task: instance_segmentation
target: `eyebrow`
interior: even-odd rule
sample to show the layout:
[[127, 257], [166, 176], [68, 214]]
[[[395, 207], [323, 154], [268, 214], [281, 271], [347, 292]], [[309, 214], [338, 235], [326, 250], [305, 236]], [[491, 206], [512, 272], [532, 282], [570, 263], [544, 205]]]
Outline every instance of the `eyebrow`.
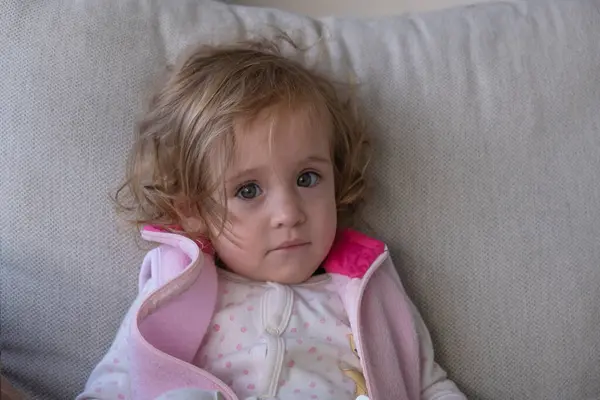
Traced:
[[[230, 183], [238, 181], [247, 176], [255, 175], [261, 170], [261, 166], [256, 168], [245, 169], [237, 173], [228, 179], [226, 179], [226, 182]], [[331, 160], [325, 157], [314, 155], [307, 157], [299, 162], [299, 164], [303, 164], [309, 162], [317, 163], [322, 164], [331, 164]]]
[[319, 156], [310, 156], [300, 162], [303, 163], [310, 161], [319, 163], [330, 164], [331, 162], [331, 160], [327, 158]]

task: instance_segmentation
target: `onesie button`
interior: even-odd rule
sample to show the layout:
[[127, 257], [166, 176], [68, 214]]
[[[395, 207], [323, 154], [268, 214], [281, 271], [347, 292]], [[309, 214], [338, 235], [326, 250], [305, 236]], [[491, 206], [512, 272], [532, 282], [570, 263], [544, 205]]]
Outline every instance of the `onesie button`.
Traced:
[[277, 330], [274, 328], [270, 326], [266, 326], [268, 327], [265, 327], [265, 332], [271, 336], [279, 336]]

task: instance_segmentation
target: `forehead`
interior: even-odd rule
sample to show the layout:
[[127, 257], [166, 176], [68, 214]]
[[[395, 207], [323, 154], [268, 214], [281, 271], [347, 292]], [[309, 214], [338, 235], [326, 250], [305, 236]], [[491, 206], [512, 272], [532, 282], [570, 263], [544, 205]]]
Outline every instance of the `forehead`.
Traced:
[[306, 105], [298, 107], [275, 106], [265, 109], [249, 120], [236, 121], [234, 128], [235, 141], [233, 155], [229, 170], [233, 172], [237, 172], [252, 168], [258, 168], [276, 163], [280, 165], [296, 163], [311, 157], [317, 157], [330, 159], [330, 152], [333, 130], [329, 115], [327, 111], [315, 106]]

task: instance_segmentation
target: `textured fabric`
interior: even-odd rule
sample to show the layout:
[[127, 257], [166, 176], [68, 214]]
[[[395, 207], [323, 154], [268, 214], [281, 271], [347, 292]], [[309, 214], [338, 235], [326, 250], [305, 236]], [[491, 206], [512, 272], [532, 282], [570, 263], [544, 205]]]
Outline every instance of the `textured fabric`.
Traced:
[[360, 363], [351, 348], [347, 337], [351, 331], [344, 307], [328, 276], [315, 277], [305, 285], [291, 286], [275, 284], [250, 284], [225, 273], [220, 275], [220, 293], [213, 321], [212, 329], [208, 331], [197, 357], [197, 364], [228, 384], [240, 398], [255, 396], [259, 398], [283, 398], [354, 399], [355, 383], [343, 374], [340, 365], [345, 365], [360, 372]]
[[367, 222], [390, 246], [404, 282], [431, 330], [440, 362], [471, 399], [598, 399], [600, 395], [600, 119], [600, 5], [597, 0], [538, 0], [481, 5], [417, 16], [375, 19], [326, 19], [316, 21], [281, 12], [190, 0], [166, 1], [0, 0], [0, 244], [1, 358], [5, 376], [41, 399], [67, 399], [80, 390], [91, 368], [105, 352], [128, 305], [135, 295], [136, 269], [143, 254], [127, 231], [117, 227], [109, 195], [118, 185], [137, 114], [154, 77], [189, 43], [215, 43], [257, 35], [269, 36], [273, 26], [284, 29], [309, 50], [299, 56], [308, 66], [317, 64], [343, 81], [351, 78], [362, 83], [357, 91], [376, 142], [371, 180], [374, 195], [367, 209]]
[[[143, 230], [143, 239], [163, 244], [147, 253], [144, 264], [151, 260], [149, 270], [167, 272], [139, 280], [143, 284], [138, 297], [124, 320], [110, 349], [93, 371], [87, 382], [85, 392], [78, 399], [96, 399], [98, 393], [114, 393], [123, 400], [140, 400], [153, 399], [169, 391], [184, 388], [198, 388], [210, 391], [218, 390], [227, 400], [238, 399], [228, 382], [191, 365], [205, 340], [205, 334], [211, 330], [225, 333], [225, 324], [213, 321], [213, 314], [217, 304], [219, 282], [216, 267], [211, 256], [202, 254], [197, 243], [181, 235], [153, 230]], [[433, 361], [433, 346], [428, 332], [405, 293], [387, 250], [383, 245], [382, 253], [376, 256], [363, 279], [354, 279], [338, 274], [331, 274], [332, 285], [328, 287], [337, 291], [337, 296], [342, 302], [349, 321], [369, 396], [373, 400], [393, 399], [464, 400], [464, 396]], [[353, 235], [337, 235], [336, 242], [352, 237], [352, 242], [340, 243], [331, 249], [349, 249], [348, 254], [356, 255], [362, 252], [372, 255], [372, 239], [355, 231]], [[427, 387], [421, 387], [420, 370], [428, 377]], [[291, 316], [291, 306], [280, 323], [285, 324]], [[245, 347], [246, 343], [237, 343], [234, 350], [239, 351]], [[147, 276], [144, 266], [140, 272], [141, 277]], [[303, 332], [310, 332], [313, 328], [303, 326]], [[271, 355], [284, 353], [270, 350]], [[353, 271], [355, 268], [346, 267], [342, 270]], [[355, 257], [349, 257], [346, 262], [353, 262]], [[370, 338], [379, 336], [383, 337], [377, 341]], [[363, 261], [368, 256], [356, 258]], [[337, 255], [333, 260], [342, 260]]]

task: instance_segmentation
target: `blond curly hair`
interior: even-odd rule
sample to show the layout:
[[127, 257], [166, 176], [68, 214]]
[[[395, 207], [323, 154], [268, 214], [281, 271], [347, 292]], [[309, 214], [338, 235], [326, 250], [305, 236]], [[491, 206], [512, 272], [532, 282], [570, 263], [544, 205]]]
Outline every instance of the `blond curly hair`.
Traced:
[[130, 154], [125, 180], [116, 193], [115, 200], [126, 220], [139, 227], [149, 224], [168, 230], [174, 229], [190, 236], [200, 234], [183, 223], [191, 214], [205, 224], [226, 223], [226, 205], [220, 204], [215, 195], [219, 190], [224, 191], [224, 172], [232, 155], [235, 121], [249, 121], [263, 110], [280, 104], [290, 107], [317, 106], [329, 115], [333, 129], [331, 145], [339, 225], [351, 225], [364, 198], [365, 190], [365, 173], [369, 160], [369, 145], [363, 124], [359, 118], [350, 94], [343, 100], [338, 87], [323, 75], [305, 68], [299, 63], [283, 56], [278, 45], [272, 41], [260, 41], [224, 46], [204, 46], [193, 51], [169, 72], [166, 79], [152, 97], [147, 111], [139, 123], [137, 135]]

